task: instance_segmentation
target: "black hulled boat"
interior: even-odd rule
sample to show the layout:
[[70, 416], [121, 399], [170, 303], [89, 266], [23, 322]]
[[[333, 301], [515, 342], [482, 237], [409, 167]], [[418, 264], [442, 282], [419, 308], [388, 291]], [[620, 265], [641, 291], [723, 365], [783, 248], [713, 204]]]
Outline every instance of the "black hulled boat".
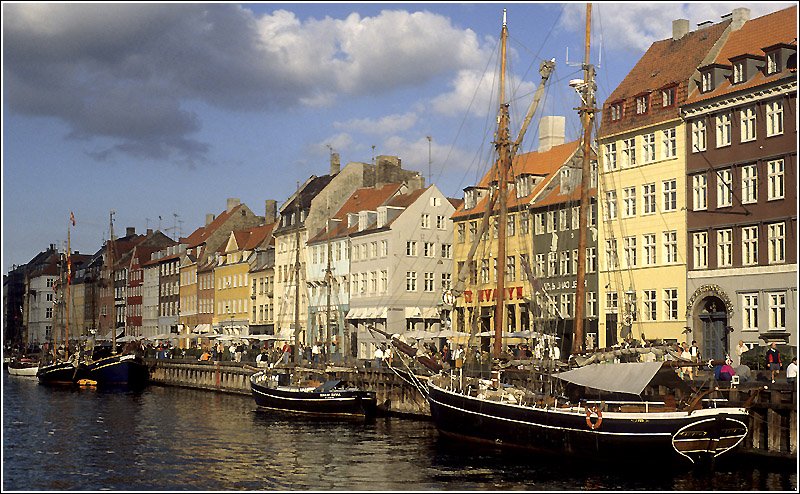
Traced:
[[149, 370], [144, 360], [140, 356], [133, 354], [116, 354], [94, 360], [87, 361], [86, 366], [87, 379], [95, 382], [99, 386], [118, 386], [141, 387], [145, 386], [149, 380]]

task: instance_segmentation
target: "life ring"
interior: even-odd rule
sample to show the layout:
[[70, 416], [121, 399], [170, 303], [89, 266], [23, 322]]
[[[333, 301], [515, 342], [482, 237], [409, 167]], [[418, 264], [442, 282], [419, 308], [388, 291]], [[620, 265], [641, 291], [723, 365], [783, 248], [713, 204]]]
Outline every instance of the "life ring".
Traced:
[[[596, 406], [591, 408], [587, 406], [586, 409], [586, 423], [588, 427], [592, 430], [598, 430], [602, 422], [602, 413], [599, 407]], [[597, 416], [597, 422], [592, 422], [592, 412]]]

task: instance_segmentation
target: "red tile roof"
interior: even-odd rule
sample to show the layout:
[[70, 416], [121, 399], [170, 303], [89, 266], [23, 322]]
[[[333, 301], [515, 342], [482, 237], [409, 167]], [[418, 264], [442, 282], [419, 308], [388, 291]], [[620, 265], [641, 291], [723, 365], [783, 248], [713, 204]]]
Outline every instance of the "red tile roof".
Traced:
[[196, 247], [204, 242], [219, 228], [225, 223], [229, 217], [244, 206], [240, 203], [230, 211], [225, 210], [220, 214], [209, 224], [198, 228], [183, 241], [189, 249], [190, 248]]
[[[739, 56], [745, 55], [766, 56], [762, 49], [778, 44], [797, 45], [797, 7], [795, 6], [747, 21], [740, 29], [731, 33], [714, 62], [722, 65], [731, 66], [730, 60]], [[793, 71], [785, 70], [765, 77], [764, 71], [759, 71], [743, 83], [732, 85], [728, 77], [712, 91], [702, 94], [698, 92], [688, 99], [687, 103], [695, 103], [761, 85], [779, 79], [786, 77]]]
[[376, 211], [378, 207], [385, 204], [397, 194], [404, 184], [396, 183], [390, 183], [376, 189], [371, 187], [358, 189], [350, 196], [332, 218], [342, 220], [337, 222], [335, 227], [326, 232], [324, 228], [316, 235], [307, 242], [310, 243], [320, 242], [329, 238], [337, 238], [348, 234], [357, 231], [357, 226], [348, 228], [347, 223], [348, 214], [363, 211]]

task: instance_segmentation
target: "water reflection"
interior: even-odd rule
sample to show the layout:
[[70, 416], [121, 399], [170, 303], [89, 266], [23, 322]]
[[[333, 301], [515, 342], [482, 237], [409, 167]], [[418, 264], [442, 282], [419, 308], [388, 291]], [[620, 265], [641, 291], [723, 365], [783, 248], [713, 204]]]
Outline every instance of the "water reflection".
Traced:
[[748, 460], [718, 465], [716, 473], [706, 476], [689, 471], [636, 470], [622, 463], [613, 468], [481, 447], [443, 441], [430, 422], [390, 418], [365, 421], [303, 418], [257, 410], [251, 397], [155, 386], [140, 391], [85, 389], [77, 390], [44, 388], [33, 380], [3, 375], [3, 490], [478, 490], [783, 490], [796, 491], [798, 477], [793, 466], [752, 465]]

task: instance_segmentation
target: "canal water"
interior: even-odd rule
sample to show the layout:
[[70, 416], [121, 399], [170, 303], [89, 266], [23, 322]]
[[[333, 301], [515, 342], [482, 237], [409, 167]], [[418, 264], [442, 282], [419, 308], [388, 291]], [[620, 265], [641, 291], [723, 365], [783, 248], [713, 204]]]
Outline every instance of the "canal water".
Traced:
[[655, 464], [651, 470], [631, 469], [622, 464], [612, 471], [596, 468], [583, 462], [544, 460], [526, 453], [504, 453], [493, 450], [475, 450], [473, 446], [444, 444], [431, 422], [383, 417], [371, 423], [301, 419], [257, 411], [251, 397], [152, 385], [139, 392], [86, 389], [55, 389], [39, 385], [37, 380], [3, 374], [3, 446], [2, 491], [86, 491], [109, 490], [207, 491], [234, 490], [258, 491], [313, 490], [412, 491], [433, 490], [501, 490], [560, 491], [564, 490], [735, 491], [797, 491], [797, 466], [768, 462], [732, 461], [718, 465], [714, 474], [664, 471]]

